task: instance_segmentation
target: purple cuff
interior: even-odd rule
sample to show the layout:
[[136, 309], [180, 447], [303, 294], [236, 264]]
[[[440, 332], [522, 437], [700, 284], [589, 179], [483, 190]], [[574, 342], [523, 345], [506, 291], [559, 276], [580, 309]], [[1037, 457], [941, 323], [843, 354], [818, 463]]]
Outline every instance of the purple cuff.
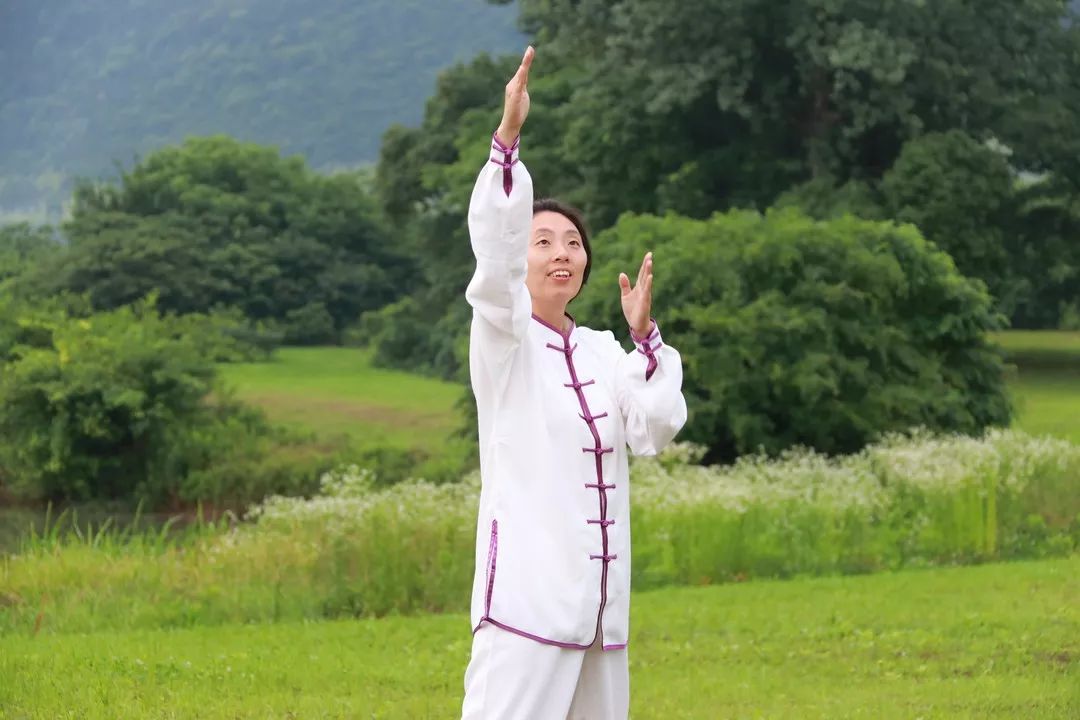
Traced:
[[646, 376], [646, 382], [653, 376], [658, 364], [654, 352], [664, 345], [663, 344], [658, 327], [654, 319], [651, 319], [651, 327], [647, 335], [643, 337], [636, 334], [632, 328], [630, 330], [630, 335], [636, 346], [637, 352], [643, 354], [647, 359]]
[[518, 162], [518, 151], [520, 140], [520, 134], [508, 148], [497, 139], [497, 131], [492, 134], [492, 148], [490, 158], [491, 162], [503, 168], [503, 188], [508, 198], [513, 187], [512, 166]]

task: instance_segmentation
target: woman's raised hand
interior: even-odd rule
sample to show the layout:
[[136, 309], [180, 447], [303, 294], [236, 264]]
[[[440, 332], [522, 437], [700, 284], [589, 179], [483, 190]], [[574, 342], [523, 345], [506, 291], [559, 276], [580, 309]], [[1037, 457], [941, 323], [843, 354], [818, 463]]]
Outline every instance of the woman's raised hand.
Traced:
[[651, 295], [653, 275], [653, 267], [652, 252], [647, 252], [643, 259], [636, 282], [632, 289], [629, 279], [625, 273], [620, 273], [619, 278], [622, 306], [625, 318], [633, 332], [640, 337], [647, 336], [651, 328]]
[[521, 63], [515, 74], [506, 85], [503, 116], [496, 134], [498, 141], [508, 148], [516, 140], [528, 114], [530, 103], [527, 87], [529, 70], [536, 50], [530, 45], [525, 52]]

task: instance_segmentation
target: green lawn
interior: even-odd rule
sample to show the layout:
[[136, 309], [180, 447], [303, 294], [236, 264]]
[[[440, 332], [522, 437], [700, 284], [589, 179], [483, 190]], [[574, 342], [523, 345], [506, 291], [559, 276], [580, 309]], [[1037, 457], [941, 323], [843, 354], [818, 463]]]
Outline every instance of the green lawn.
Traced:
[[1080, 331], [1008, 331], [995, 334], [994, 338], [1006, 351], [1008, 362], [1016, 365], [1015, 373], [1010, 376], [1009, 383], [1017, 408], [1016, 427], [1034, 434], [1048, 434], [1080, 443]]
[[[632, 714], [635, 720], [683, 718], [1080, 718], [1080, 555], [1070, 559], [910, 571], [858, 577], [818, 578], [655, 591], [634, 596], [631, 646]], [[459, 713], [462, 677], [469, 651], [468, 622], [462, 615], [296, 624], [223, 627], [91, 635], [27, 636], [0, 638], [0, 718], [454, 718]]]
[[[284, 348], [276, 352], [272, 362], [222, 365], [223, 377], [237, 389], [241, 397], [263, 407], [274, 420], [327, 437], [344, 434], [369, 447], [381, 445], [437, 451], [458, 421], [454, 405], [462, 393], [458, 385], [408, 373], [372, 368], [368, 351], [350, 348]], [[992, 335], [1005, 348], [1010, 362], [1019, 366], [1008, 382], [1018, 409], [1016, 427], [1037, 434], [1050, 434], [1080, 443], [1080, 331], [1008, 331]]]
[[436, 451], [458, 422], [454, 404], [463, 392], [459, 385], [404, 372], [374, 368], [366, 351], [350, 348], [281, 348], [269, 362], [220, 365], [225, 381], [236, 389], [240, 397], [264, 408], [272, 420], [330, 437], [344, 434], [367, 446], [413, 447]]

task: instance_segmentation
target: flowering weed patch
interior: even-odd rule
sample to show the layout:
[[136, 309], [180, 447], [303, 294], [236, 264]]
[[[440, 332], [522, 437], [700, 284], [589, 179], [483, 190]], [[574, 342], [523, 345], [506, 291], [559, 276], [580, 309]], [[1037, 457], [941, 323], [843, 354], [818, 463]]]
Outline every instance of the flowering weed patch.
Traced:
[[[677, 444], [660, 457], [636, 459], [632, 469], [633, 587], [637, 589], [807, 575], [863, 573], [909, 567], [1068, 555], [1080, 545], [1080, 445], [1008, 431], [994, 431], [981, 438], [894, 435], [856, 455], [834, 458], [795, 450], [776, 460], [748, 457], [729, 467], [694, 466], [698, 448]], [[40, 535], [17, 554], [0, 559], [0, 632], [91, 630], [449, 611], [466, 610], [471, 582], [479, 479], [474, 475], [452, 485], [410, 481], [381, 490], [368, 470], [351, 467], [323, 476], [321, 493], [311, 499], [274, 497], [251, 510], [249, 522], [197, 532], [177, 543], [111, 537]]]

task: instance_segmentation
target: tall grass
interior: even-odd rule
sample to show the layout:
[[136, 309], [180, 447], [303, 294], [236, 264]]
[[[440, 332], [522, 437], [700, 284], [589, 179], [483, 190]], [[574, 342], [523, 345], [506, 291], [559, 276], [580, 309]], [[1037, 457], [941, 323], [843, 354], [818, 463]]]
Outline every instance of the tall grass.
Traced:
[[[810, 574], [861, 573], [905, 567], [1064, 555], [1080, 548], [1080, 445], [1009, 431], [991, 431], [983, 438], [894, 435], [854, 456], [830, 458], [800, 449], [775, 460], [745, 458], [731, 467], [701, 467], [693, 464], [701, 449], [677, 444], [658, 458], [636, 459], [632, 467], [633, 582], [635, 589]], [[151, 627], [466, 609], [470, 586], [479, 480], [474, 474], [459, 483], [436, 485], [415, 480], [380, 490], [370, 472], [354, 466], [323, 476], [320, 495], [310, 499], [275, 497], [252, 509], [247, 523], [202, 523], [177, 538], [158, 532], [38, 533], [20, 552], [0, 560], [0, 633]]]

